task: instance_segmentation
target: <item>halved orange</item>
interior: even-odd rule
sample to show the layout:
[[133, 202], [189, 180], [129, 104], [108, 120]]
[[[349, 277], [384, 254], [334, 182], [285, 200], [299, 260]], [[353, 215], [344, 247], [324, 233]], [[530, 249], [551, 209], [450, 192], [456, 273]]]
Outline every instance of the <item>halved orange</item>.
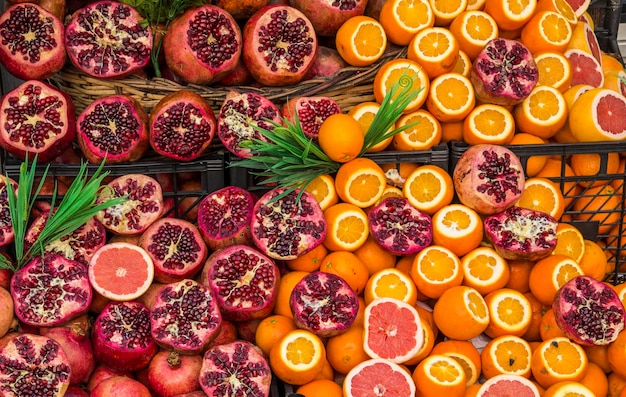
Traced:
[[445, 28], [436, 26], [425, 28], [417, 32], [408, 44], [407, 53], [407, 58], [418, 62], [424, 69], [431, 80], [440, 75], [451, 71], [455, 65], [459, 50], [459, 43], [451, 31]]
[[432, 354], [443, 354], [451, 357], [461, 364], [466, 376], [466, 386], [469, 386], [475, 383], [479, 380], [481, 373], [481, 362], [479, 349], [469, 341], [447, 339], [436, 344], [431, 351]]
[[471, 112], [475, 105], [475, 95], [474, 88], [469, 78], [457, 73], [444, 73], [434, 78], [431, 82], [430, 89], [426, 101], [426, 107], [439, 121], [444, 122], [461, 121]]
[[301, 329], [298, 329], [287, 332], [271, 349], [269, 355], [269, 364], [274, 374], [283, 381], [290, 384], [301, 385], [312, 381], [320, 372], [324, 365], [326, 351], [324, 345], [318, 336], [309, 331]]
[[521, 41], [533, 54], [543, 51], [548, 51], [561, 52], [565, 51], [572, 36], [572, 27], [570, 23], [564, 16], [557, 12], [553, 11], [539, 11], [523, 26], [521, 33]]
[[555, 249], [552, 253], [554, 255], [565, 255], [573, 259], [577, 263], [580, 261], [584, 253], [584, 237], [581, 231], [573, 225], [565, 222], [560, 222], [557, 227], [557, 245]]
[[542, 304], [551, 305], [559, 289], [568, 281], [577, 276], [583, 275], [583, 271], [574, 259], [566, 255], [556, 254], [539, 260], [531, 270], [529, 277], [529, 286], [532, 293]]
[[520, 28], [526, 24], [534, 14], [537, 4], [537, 0], [486, 0], [484, 10], [494, 18], [500, 29], [508, 31], [513, 31]]
[[573, 77], [573, 73], [571, 65], [563, 53], [554, 51], [543, 51], [538, 53], [534, 54], [535, 61], [539, 72], [538, 85], [545, 85], [553, 87], [561, 92], [565, 92], [570, 86]]
[[355, 205], [361, 208], [365, 208], [374, 204], [383, 194], [386, 183], [386, 177], [380, 166], [370, 159], [362, 157], [359, 157], [341, 165], [337, 172], [335, 179], [335, 185], [337, 193], [341, 200]]
[[542, 341], [534, 351], [531, 360], [531, 368], [533, 376], [540, 386], [547, 388], [560, 381], [578, 381], [582, 379], [585, 373], [588, 362], [587, 357], [582, 347], [574, 342], [565, 337], [557, 337]]
[[412, 278], [421, 293], [431, 298], [438, 298], [449, 289], [462, 283], [463, 273], [461, 267], [460, 259], [451, 251], [444, 247], [436, 245], [430, 245], [419, 252], [414, 259], [410, 272]]
[[544, 10], [557, 12], [565, 18], [570, 23], [573, 28], [578, 22], [578, 17], [574, 11], [572, 6], [568, 0], [538, 0], [536, 10], [535, 12], [544, 11]]
[[335, 37], [335, 42], [337, 50], [342, 58], [349, 64], [353, 66], [368, 66], [379, 60], [383, 55], [387, 45], [387, 37], [384, 28], [376, 19], [363, 15], [358, 15], [351, 18], [344, 22], [338, 30]]
[[412, 377], [416, 385], [418, 395], [425, 397], [438, 397], [443, 395], [451, 397], [463, 397], [466, 386], [466, 378], [465, 373], [461, 365], [455, 358], [442, 354], [431, 354], [419, 363], [413, 372]]
[[327, 231], [323, 243], [329, 250], [336, 251], [342, 250], [349, 251], [354, 251], [364, 244], [369, 234], [369, 223], [367, 215], [359, 206], [345, 202], [332, 205], [324, 211], [324, 216], [327, 222]]
[[524, 190], [520, 198], [515, 204], [521, 207], [544, 212], [549, 214], [557, 220], [560, 219], [564, 211], [564, 207], [565, 201], [562, 193], [558, 186], [553, 182], [546, 178], [531, 177], [526, 180]]
[[385, 30], [389, 41], [397, 45], [406, 46], [414, 35], [420, 30], [429, 27], [434, 26], [435, 18], [430, 3], [426, 0], [389, 0], [384, 3], [380, 10], [379, 20]]
[[548, 139], [555, 135], [568, 121], [568, 110], [564, 96], [559, 90], [553, 87], [545, 85], [537, 85], [531, 92], [520, 104], [516, 105], [513, 111], [516, 126], [519, 131], [534, 134], [544, 139]]
[[531, 360], [532, 352], [529, 343], [519, 336], [511, 335], [503, 335], [490, 340], [481, 352], [481, 363], [483, 375], [488, 379], [501, 374], [521, 376], [527, 378], [531, 375]]
[[505, 335], [523, 336], [530, 325], [532, 316], [532, 310], [530, 301], [520, 292], [513, 289], [504, 288], [490, 292], [485, 297], [485, 301], [489, 309], [490, 317], [490, 321], [488, 326], [484, 332], [488, 336], [492, 338]]
[[433, 229], [433, 243], [448, 248], [456, 255], [462, 257], [479, 246], [483, 239], [484, 230], [482, 221], [480, 215], [472, 209], [462, 204], [449, 204], [439, 209], [432, 217]]
[[435, 26], [441, 27], [448, 26], [454, 18], [466, 9], [469, 0], [429, 0], [432, 9], [435, 16]]
[[417, 93], [416, 98], [408, 104], [403, 113], [408, 113], [418, 109], [425, 103], [428, 93], [430, 85], [430, 80], [427, 73], [424, 69], [418, 62], [404, 58], [399, 58], [385, 62], [380, 68], [374, 77], [373, 86], [373, 91], [376, 102], [381, 103], [386, 95], [397, 82], [401, 84], [408, 83], [412, 84], [411, 88]]
[[[368, 130], [380, 107], [379, 103], [371, 101], [364, 102], [361, 102], [350, 109], [347, 114], [353, 117], [361, 125], [364, 136], [368, 133]], [[392, 137], [389, 137], [366, 151], [369, 153], [379, 152], [388, 147], [392, 140]], [[395, 125], [390, 127], [391, 132], [395, 127]]]
[[433, 308], [433, 319], [438, 329], [449, 338], [461, 340], [468, 340], [478, 336], [485, 330], [489, 322], [489, 314], [487, 306], [481, 294], [473, 288], [460, 285], [451, 287], [445, 290], [437, 300]]
[[491, 247], [480, 246], [472, 250], [461, 258], [461, 263], [464, 275], [463, 284], [475, 288], [481, 295], [485, 296], [494, 291], [504, 288], [510, 277], [510, 270], [507, 261], [503, 258]]
[[397, 299], [402, 301], [411, 305], [415, 305], [417, 298], [417, 288], [410, 276], [394, 268], [387, 268], [379, 271], [370, 276], [364, 290], [364, 298], [366, 305], [370, 303], [375, 299], [385, 297]]
[[305, 190], [312, 194], [318, 202], [323, 211], [324, 210], [337, 203], [339, 199], [336, 192], [334, 178], [329, 174], [324, 174], [315, 178], [306, 186]]
[[490, 15], [483, 11], [479, 10], [466, 10], [457, 16], [451, 23], [448, 28], [457, 40], [459, 44], [459, 49], [462, 51], [473, 61], [488, 42], [498, 36], [498, 27], [495, 21]]
[[515, 121], [513, 116], [507, 108], [496, 104], [484, 103], [473, 108], [464, 120], [463, 125], [463, 141], [471, 145], [484, 144], [494, 144], [501, 145], [510, 143], [514, 136], [515, 132]]
[[555, 384], [547, 388], [542, 397], [566, 397], [570, 396], [581, 397], [597, 397], [597, 394], [592, 391], [588, 387], [577, 381], [563, 381]]
[[452, 179], [447, 171], [436, 165], [429, 164], [418, 167], [407, 178], [402, 189], [404, 197], [409, 201], [409, 203], [418, 209], [432, 215], [441, 208], [451, 203], [454, 196], [454, 188]]
[[440, 143], [442, 138], [442, 129], [439, 121], [428, 111], [424, 109], [419, 109], [412, 112], [402, 115], [395, 124], [398, 128], [415, 123], [413, 127], [406, 129], [394, 135], [391, 142], [391, 148], [395, 150], [404, 151], [413, 151], [428, 150]]
[[468, 55], [463, 51], [459, 49], [459, 55], [455, 64], [451, 72], [458, 73], [466, 77], [469, 77], [472, 66], [472, 62]]

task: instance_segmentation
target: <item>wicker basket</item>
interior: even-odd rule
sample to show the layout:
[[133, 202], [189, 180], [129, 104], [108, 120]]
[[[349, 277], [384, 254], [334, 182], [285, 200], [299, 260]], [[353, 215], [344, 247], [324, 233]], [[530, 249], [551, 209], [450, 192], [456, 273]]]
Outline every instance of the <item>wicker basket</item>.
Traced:
[[406, 47], [390, 46], [376, 63], [367, 67], [346, 67], [332, 76], [310, 79], [291, 86], [277, 87], [239, 86], [228, 87], [224, 86], [210, 86], [188, 85], [184, 86], [163, 78], [155, 78], [149, 79], [138, 77], [128, 77], [123, 79], [109, 80], [92, 77], [78, 72], [75, 68], [68, 66], [63, 70], [50, 78], [50, 82], [67, 93], [73, 98], [76, 109], [80, 114], [93, 100], [106, 96], [117, 94], [129, 94], [138, 100], [147, 111], [151, 111], [161, 98], [171, 93], [184, 89], [194, 91], [206, 99], [215, 111], [219, 110], [227, 92], [233, 89], [249, 92], [256, 92], [263, 95], [278, 105], [295, 96], [308, 96], [317, 95], [330, 97], [338, 103], [342, 110], [346, 111], [361, 102], [374, 100], [372, 85], [375, 75], [383, 63], [395, 58], [401, 58], [406, 56]]

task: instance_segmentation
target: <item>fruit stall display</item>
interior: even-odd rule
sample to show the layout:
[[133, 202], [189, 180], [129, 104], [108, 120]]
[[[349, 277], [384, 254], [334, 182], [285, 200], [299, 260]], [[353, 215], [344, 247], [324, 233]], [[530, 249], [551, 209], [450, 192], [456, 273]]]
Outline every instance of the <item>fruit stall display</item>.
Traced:
[[514, 0], [226, 0], [8, 1], [0, 18], [0, 63], [21, 82], [0, 100], [2, 167], [0, 186], [0, 396], [270, 396], [274, 397], [403, 396], [626, 396], [626, 259], [623, 192], [626, 181], [626, 74], [615, 44], [619, 4], [614, 1], [525, 0], [513, 8]]

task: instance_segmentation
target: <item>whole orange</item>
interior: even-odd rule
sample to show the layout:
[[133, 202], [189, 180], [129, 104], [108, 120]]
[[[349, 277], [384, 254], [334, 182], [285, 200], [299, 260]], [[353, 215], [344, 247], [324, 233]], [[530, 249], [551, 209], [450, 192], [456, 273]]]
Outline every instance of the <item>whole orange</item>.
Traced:
[[363, 148], [364, 142], [364, 136], [359, 122], [353, 117], [347, 114], [339, 113], [327, 117], [321, 124], [318, 134], [318, 143], [323, 152], [332, 160], [337, 162], [344, 163], [357, 157]]

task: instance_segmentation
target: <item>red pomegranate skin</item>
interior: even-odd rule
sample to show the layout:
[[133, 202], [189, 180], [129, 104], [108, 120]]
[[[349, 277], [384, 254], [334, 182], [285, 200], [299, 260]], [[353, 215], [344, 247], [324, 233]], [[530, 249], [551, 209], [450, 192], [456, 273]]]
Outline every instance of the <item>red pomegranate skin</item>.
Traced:
[[152, 395], [147, 387], [138, 381], [124, 376], [116, 376], [114, 377], [108, 378], [100, 382], [91, 392], [90, 397], [110, 397], [114, 396], [135, 397], [152, 397]]

